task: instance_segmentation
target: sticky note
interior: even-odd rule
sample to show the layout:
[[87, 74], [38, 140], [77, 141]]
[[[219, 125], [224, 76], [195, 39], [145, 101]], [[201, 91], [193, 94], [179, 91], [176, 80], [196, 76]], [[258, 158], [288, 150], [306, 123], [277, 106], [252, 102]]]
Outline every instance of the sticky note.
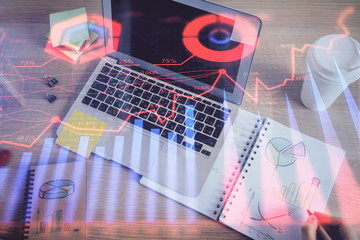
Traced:
[[88, 158], [102, 135], [108, 124], [100, 120], [81, 112], [75, 109], [74, 111], [63, 128], [58, 137], [56, 141], [56, 144], [67, 147], [72, 151], [84, 157]]
[[50, 21], [50, 36], [52, 40], [52, 45], [55, 47], [62, 45], [65, 45], [70, 43], [80, 45], [85, 41], [89, 39], [89, 33], [87, 21], [87, 16], [85, 8], [79, 8], [77, 9], [55, 13], [49, 15]]

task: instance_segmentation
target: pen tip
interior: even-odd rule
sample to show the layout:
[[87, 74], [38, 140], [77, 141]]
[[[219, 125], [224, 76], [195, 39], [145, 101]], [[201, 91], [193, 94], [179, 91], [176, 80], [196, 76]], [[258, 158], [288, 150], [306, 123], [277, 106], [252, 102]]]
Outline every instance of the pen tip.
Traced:
[[307, 212], [309, 215], [309, 216], [313, 215], [310, 210], [307, 210]]

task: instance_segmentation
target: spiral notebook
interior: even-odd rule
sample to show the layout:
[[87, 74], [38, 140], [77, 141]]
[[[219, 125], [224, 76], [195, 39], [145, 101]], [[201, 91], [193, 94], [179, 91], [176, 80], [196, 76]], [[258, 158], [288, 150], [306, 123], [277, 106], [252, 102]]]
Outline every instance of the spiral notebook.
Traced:
[[24, 239], [46, 239], [57, 240], [64, 239], [68, 240], [75, 239], [86, 239], [86, 202], [87, 198], [86, 191], [87, 188], [86, 183], [86, 164], [84, 160], [80, 162], [65, 163], [48, 165], [34, 166], [29, 170], [28, 176], [27, 187], [25, 193], [27, 201], [26, 200], [25, 222]]
[[307, 210], [314, 211], [323, 211], [325, 207], [345, 155], [343, 150], [315, 139], [281, 124], [269, 118], [265, 119], [248, 112], [241, 110], [238, 115], [232, 127], [229, 127], [224, 146], [213, 167], [202, 190], [198, 196], [193, 198], [182, 195], [146, 178], [141, 178], [140, 183], [176, 201], [232, 228], [254, 239], [301, 239], [301, 227], [308, 217]]

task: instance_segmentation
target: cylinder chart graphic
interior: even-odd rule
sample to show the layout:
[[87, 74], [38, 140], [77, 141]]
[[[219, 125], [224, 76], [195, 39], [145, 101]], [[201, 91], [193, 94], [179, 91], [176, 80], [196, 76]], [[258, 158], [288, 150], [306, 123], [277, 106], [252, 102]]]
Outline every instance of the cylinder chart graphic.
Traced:
[[46, 182], [40, 187], [39, 192], [39, 198], [44, 199], [55, 199], [64, 198], [72, 194], [75, 190], [75, 185], [73, 181], [69, 180], [60, 179], [58, 180], [54, 180]]

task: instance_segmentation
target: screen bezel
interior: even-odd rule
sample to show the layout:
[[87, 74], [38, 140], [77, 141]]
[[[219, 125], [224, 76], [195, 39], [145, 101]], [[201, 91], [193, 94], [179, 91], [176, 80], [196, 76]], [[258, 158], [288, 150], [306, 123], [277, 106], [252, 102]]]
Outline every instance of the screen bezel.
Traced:
[[[215, 88], [210, 92], [204, 95], [204, 96], [219, 102], [228, 101], [237, 105], [241, 105], [243, 98], [245, 94], [244, 90], [245, 90], [250, 73], [250, 71], [254, 56], [257, 42], [256, 42], [253, 53], [246, 57], [248, 61], [241, 61], [239, 67], [236, 82], [243, 90], [237, 91], [236, 89], [231, 93], [221, 89]], [[186, 0], [168, 0], [183, 4], [192, 7], [235, 20], [236, 16], [240, 14], [244, 17], [251, 19], [251, 21], [257, 24], [258, 33], [257, 38], [258, 40], [262, 24], [261, 19], [255, 16], [230, 8], [214, 3], [203, 0], [194, 0], [190, 1]], [[134, 57], [117, 51], [117, 45], [115, 48], [112, 41], [107, 38], [112, 35], [112, 25], [109, 26], [113, 21], [104, 21], [104, 32], [106, 28], [109, 32], [109, 34], [104, 34], [104, 41], [106, 45], [106, 53], [107, 55], [116, 59], [131, 59], [143, 69], [150, 71], [155, 71], [159, 73], [159, 75], [170, 75], [177, 79], [180, 77], [184, 78], [185, 76], [180, 74]], [[112, 15], [111, 0], [102, 0], [103, 12], [103, 18], [112, 19]], [[190, 78], [189, 77], [186, 86], [193, 87], [197, 86], [200, 84], [204, 85], [204, 83]], [[200, 94], [203, 92], [199, 90], [195, 93]], [[236, 84], [233, 88], [237, 88]]]

